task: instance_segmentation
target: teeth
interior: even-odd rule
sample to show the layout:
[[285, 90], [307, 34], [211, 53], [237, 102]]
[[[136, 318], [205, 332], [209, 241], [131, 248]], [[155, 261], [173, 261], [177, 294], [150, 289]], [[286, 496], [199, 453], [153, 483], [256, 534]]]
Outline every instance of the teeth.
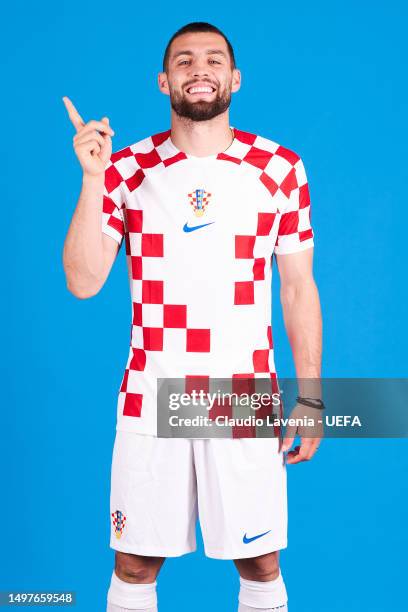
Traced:
[[213, 89], [210, 87], [193, 87], [188, 90], [189, 93], [212, 93]]

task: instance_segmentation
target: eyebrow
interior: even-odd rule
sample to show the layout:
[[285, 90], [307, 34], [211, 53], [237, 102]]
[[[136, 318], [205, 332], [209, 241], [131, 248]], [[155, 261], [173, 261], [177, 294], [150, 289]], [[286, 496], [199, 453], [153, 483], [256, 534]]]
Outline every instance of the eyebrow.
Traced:
[[[225, 52], [219, 49], [210, 49], [206, 51], [206, 55], [210, 55], [217, 54], [226, 57], [226, 56]], [[181, 55], [187, 55], [192, 56], [193, 52], [189, 50], [182, 50], [178, 52], [172, 57], [172, 60], [174, 60]]]

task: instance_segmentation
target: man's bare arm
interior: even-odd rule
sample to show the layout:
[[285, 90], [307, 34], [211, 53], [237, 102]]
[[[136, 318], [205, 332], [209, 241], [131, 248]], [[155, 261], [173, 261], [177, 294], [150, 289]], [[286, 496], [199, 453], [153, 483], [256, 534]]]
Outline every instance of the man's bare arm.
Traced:
[[113, 238], [102, 233], [102, 214], [104, 178], [84, 176], [81, 193], [65, 240], [63, 252], [63, 264], [69, 291], [79, 298], [87, 298], [97, 294], [102, 287], [108, 276], [117, 254], [119, 245]]
[[322, 340], [322, 321], [319, 297], [313, 274], [313, 247], [302, 252], [276, 256], [281, 286], [280, 295], [285, 326], [293, 354], [297, 378], [320, 378], [321, 372]]
[[87, 298], [93, 296], [100, 290], [107, 278], [117, 254], [119, 245], [113, 238], [102, 233], [102, 215], [105, 166], [109, 159], [112, 151], [111, 137], [114, 133], [109, 124], [109, 120], [105, 117], [100, 121], [92, 121], [85, 123], [72, 103], [68, 98], [64, 98], [64, 102], [71, 120], [76, 130], [74, 138], [74, 149], [83, 170], [82, 190], [65, 240], [63, 252], [63, 264], [68, 288], [77, 298]]
[[[317, 288], [313, 275], [313, 247], [302, 252], [276, 256], [281, 285], [280, 295], [285, 326], [293, 355], [297, 377], [299, 382], [299, 395], [319, 397], [320, 387], [322, 348], [322, 320], [319, 296]], [[321, 438], [302, 438], [302, 444], [288, 455], [288, 462], [295, 463], [312, 457], [319, 444]], [[294, 441], [291, 435], [285, 438], [282, 450], [288, 450]]]

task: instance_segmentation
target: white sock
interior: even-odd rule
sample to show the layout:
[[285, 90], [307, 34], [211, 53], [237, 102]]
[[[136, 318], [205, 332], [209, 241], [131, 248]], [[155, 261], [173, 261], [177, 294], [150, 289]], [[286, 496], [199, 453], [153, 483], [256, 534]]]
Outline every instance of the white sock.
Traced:
[[[136, 610], [135, 609], [124, 608], [108, 602], [107, 611], [108, 612], [133, 612]], [[155, 608], [151, 608], [147, 609], [145, 608], [141, 610], [141, 612], [157, 612], [157, 607], [153, 607]], [[140, 609], [135, 611], [138, 612], [140, 611]]]
[[[238, 612], [287, 612], [288, 610], [286, 603], [282, 606], [271, 608], [256, 608], [249, 606], [240, 603], [239, 605]], [[117, 610], [121, 610], [123, 609], [119, 609]]]
[[128, 610], [143, 612], [157, 612], [157, 599], [156, 588], [157, 582], [145, 584], [131, 583], [122, 580], [113, 572], [110, 585], [107, 596], [108, 603], [107, 608], [107, 612], [124, 612]]
[[238, 612], [287, 612], [287, 594], [281, 571], [275, 580], [262, 582], [247, 580], [241, 577], [240, 578], [239, 605]]

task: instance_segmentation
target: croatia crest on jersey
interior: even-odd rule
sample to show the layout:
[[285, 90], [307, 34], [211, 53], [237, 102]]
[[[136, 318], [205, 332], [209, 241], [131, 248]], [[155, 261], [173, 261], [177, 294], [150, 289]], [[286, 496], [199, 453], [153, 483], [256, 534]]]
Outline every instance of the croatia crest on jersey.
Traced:
[[112, 513], [112, 521], [114, 528], [116, 537], [120, 540], [121, 535], [122, 535], [126, 520], [126, 516], [119, 510], [116, 510], [116, 511]]
[[212, 194], [207, 192], [203, 189], [199, 188], [188, 194], [190, 204], [193, 207], [194, 213], [197, 217], [202, 217], [209, 203]]

